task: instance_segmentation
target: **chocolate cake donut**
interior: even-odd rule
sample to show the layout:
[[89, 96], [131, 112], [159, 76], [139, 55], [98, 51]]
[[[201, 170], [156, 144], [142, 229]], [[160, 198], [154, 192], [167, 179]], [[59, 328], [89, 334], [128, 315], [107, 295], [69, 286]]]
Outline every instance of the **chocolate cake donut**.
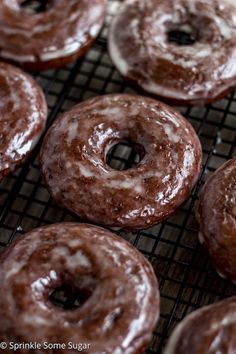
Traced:
[[[30, 232], [18, 240], [6, 250], [1, 259], [0, 276], [0, 342], [8, 342], [8, 348], [4, 353], [13, 353], [9, 348], [10, 342], [25, 343], [35, 342], [41, 344], [43, 349], [35, 350], [34, 353], [78, 353], [77, 349], [65, 350], [52, 350], [44, 348], [43, 343], [58, 343], [65, 344], [67, 349], [70, 344], [86, 343], [90, 346], [84, 352], [91, 354], [99, 353], [114, 354], [137, 354], [142, 352], [149, 340], [159, 315], [159, 295], [157, 281], [151, 265], [135, 248], [121, 238], [104, 229], [85, 224], [67, 223], [62, 223], [39, 228]], [[65, 310], [54, 305], [50, 300], [50, 295], [54, 290], [64, 284], [71, 285], [83, 300], [78, 308]], [[32, 353], [32, 351], [19, 349], [17, 353]]]
[[163, 354], [231, 354], [235, 353], [236, 349], [236, 296], [212, 305], [204, 307], [188, 315], [176, 328], [171, 336], [166, 348]]
[[0, 57], [6, 60], [15, 62], [27, 69], [34, 70], [42, 70], [59, 67], [68, 63], [82, 56], [92, 44], [100, 31], [103, 24], [105, 15], [107, 0], [49, 0], [42, 2], [41, 11], [43, 11], [38, 13], [30, 12], [25, 5], [28, 0], [0, 0]]
[[[209, 103], [222, 97], [236, 85], [236, 7], [226, 0], [130, 0], [124, 2], [119, 13], [114, 19], [110, 28], [109, 41], [109, 50], [111, 58], [120, 73], [147, 93], [157, 96], [176, 104], [190, 104], [195, 105]], [[174, 42], [173, 38], [181, 33], [189, 37], [183, 46]]]
[[[188, 197], [199, 176], [201, 165], [201, 147], [198, 137], [189, 122], [173, 109], [155, 100], [148, 98], [123, 94], [113, 94], [90, 99], [76, 106], [59, 117], [48, 132], [42, 146], [40, 157], [41, 163], [41, 170], [45, 183], [54, 199], [61, 205], [77, 214], [83, 219], [98, 224], [126, 229], [143, 229], [160, 222], [175, 212]], [[130, 141], [139, 153], [142, 160], [137, 165], [122, 171], [113, 170], [106, 162], [107, 151], [121, 141]]]
[[5, 63], [0, 62], [0, 94], [1, 98], [0, 105], [0, 180], [16, 169], [19, 165], [23, 163], [30, 153], [39, 139], [44, 129], [47, 117], [47, 105], [42, 90], [34, 80], [28, 75], [19, 69]]
[[210, 255], [212, 261], [218, 272], [221, 276], [226, 277], [236, 283], [236, 207], [236, 156], [221, 166], [206, 182], [201, 193], [197, 215], [200, 226], [199, 238], [200, 242], [204, 244]]

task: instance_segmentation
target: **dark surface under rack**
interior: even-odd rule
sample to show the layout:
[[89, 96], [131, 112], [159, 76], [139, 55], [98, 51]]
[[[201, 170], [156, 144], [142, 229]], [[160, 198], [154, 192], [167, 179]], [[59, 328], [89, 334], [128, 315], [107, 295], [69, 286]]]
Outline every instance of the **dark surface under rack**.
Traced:
[[[184, 115], [191, 122], [200, 138], [203, 148], [204, 161], [202, 176], [200, 180], [187, 203], [179, 210], [177, 214], [162, 224], [153, 227], [148, 230], [131, 233], [119, 232], [120, 235], [132, 243], [149, 259], [153, 266], [159, 281], [161, 293], [161, 316], [147, 353], [161, 353], [166, 340], [177, 323], [181, 321], [187, 314], [201, 306], [212, 303], [236, 293], [236, 287], [219, 277], [211, 266], [208, 257], [199, 244], [197, 238], [197, 226], [194, 215], [199, 191], [207, 176], [228, 159], [236, 155], [236, 97], [233, 93], [224, 99], [212, 105], [206, 107], [186, 108], [179, 108]], [[108, 93], [121, 92], [134, 92], [121, 77], [115, 69], [110, 60], [107, 51], [107, 31], [111, 16], [115, 14], [119, 6], [119, 0], [110, 0], [108, 14], [105, 27], [96, 43], [83, 59], [74, 64], [59, 70], [46, 72], [36, 75], [36, 79], [44, 89], [49, 107], [48, 127], [53, 121], [59, 112], [66, 110], [89, 97]], [[0, 249], [5, 248], [13, 239], [30, 230], [41, 225], [63, 221], [78, 220], [77, 218], [55, 204], [50, 197], [41, 180], [38, 161], [39, 144], [28, 162], [18, 171], [0, 183]], [[131, 148], [123, 148], [121, 146], [111, 152], [109, 159], [113, 165], [118, 168], [129, 166], [135, 155]], [[53, 300], [57, 305], [69, 308], [79, 306], [75, 293], [68, 297], [65, 289], [60, 289]]]

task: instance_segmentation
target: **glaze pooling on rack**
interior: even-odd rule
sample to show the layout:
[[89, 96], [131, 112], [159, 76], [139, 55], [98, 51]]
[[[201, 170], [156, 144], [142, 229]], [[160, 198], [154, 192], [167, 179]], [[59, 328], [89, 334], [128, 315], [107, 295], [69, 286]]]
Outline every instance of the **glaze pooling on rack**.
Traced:
[[[122, 75], [129, 79], [147, 92], [167, 99], [171, 99], [177, 102], [196, 104], [213, 101], [235, 85], [236, 81], [235, 59], [236, 55], [236, 8], [223, 1], [215, 0], [181, 0], [175, 1], [165, 0], [126, 1], [122, 6], [120, 12], [112, 21], [109, 42], [109, 49], [112, 60]], [[197, 34], [195, 43], [188, 45], [177, 45], [168, 41], [168, 32], [186, 27], [190, 26]]]
[[[157, 101], [140, 96], [114, 94], [89, 100], [74, 107], [57, 119], [45, 139], [41, 152], [42, 174], [51, 194], [59, 204], [73, 211], [83, 218], [99, 224], [127, 229], [137, 229], [146, 228], [161, 221], [176, 211], [179, 206], [187, 199], [199, 176], [201, 165], [201, 148], [200, 143], [192, 127], [179, 113]], [[131, 141], [140, 153], [141, 159], [138, 165], [124, 171], [116, 171], [106, 164], [106, 155], [110, 148], [119, 141]]]

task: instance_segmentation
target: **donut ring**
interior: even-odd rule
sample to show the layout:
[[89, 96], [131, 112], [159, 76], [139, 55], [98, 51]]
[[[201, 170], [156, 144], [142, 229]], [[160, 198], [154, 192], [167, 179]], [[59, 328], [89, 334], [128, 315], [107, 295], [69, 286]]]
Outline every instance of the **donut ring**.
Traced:
[[218, 272], [221, 276], [226, 277], [236, 283], [236, 242], [235, 238], [236, 232], [236, 156], [234, 158], [228, 161], [219, 168], [207, 181], [204, 186], [200, 197], [197, 217], [200, 227], [199, 238], [200, 242], [204, 244], [210, 255], [212, 261]]
[[[26, 343], [34, 342], [39, 343], [85, 343], [91, 345], [86, 353], [127, 354], [141, 353], [149, 340], [159, 315], [159, 294], [157, 281], [151, 265], [135, 248], [121, 238], [104, 229], [85, 224], [67, 223], [62, 223], [39, 228], [32, 231], [16, 241], [2, 256], [0, 272], [0, 340], [7, 343], [11, 341]], [[77, 310], [64, 310], [54, 305], [49, 301], [49, 297], [53, 290], [63, 284], [73, 285], [78, 292], [87, 294], [87, 299]], [[63, 350], [44, 350], [35, 353], [63, 353]], [[29, 350], [19, 350], [18, 353], [26, 354], [33, 352]], [[71, 349], [69, 353], [78, 353], [78, 350]], [[3, 352], [8, 354], [13, 353], [10, 349]]]
[[176, 328], [171, 336], [166, 348], [163, 354], [189, 354], [189, 353], [193, 354], [234, 353], [236, 349], [236, 339], [235, 335], [236, 331], [236, 296], [212, 305], [203, 307], [199, 310], [195, 311], [186, 317]]
[[19, 69], [8, 64], [0, 62], [0, 97], [1, 95], [0, 110], [0, 180], [12, 172], [25, 161], [38, 141], [44, 129], [47, 117], [47, 105], [42, 90], [34, 80], [28, 75]]
[[[120, 73], [144, 91], [152, 95], [160, 97], [175, 104], [193, 105], [206, 104], [221, 98], [236, 85], [236, 67], [235, 63], [236, 51], [236, 7], [225, 0], [135, 0], [124, 1], [119, 14], [114, 19], [110, 28], [109, 41], [109, 50], [111, 58]], [[195, 43], [188, 45], [178, 45], [168, 40], [168, 34], [177, 30], [184, 31], [196, 37]]]
[[[194, 130], [188, 121], [173, 109], [155, 100], [143, 97], [123, 94], [113, 94], [90, 99], [74, 107], [57, 119], [47, 134], [42, 147], [40, 156], [41, 170], [45, 183], [54, 199], [61, 205], [77, 214], [85, 220], [89, 220], [97, 224], [126, 229], [143, 229], [159, 222], [171, 215], [188, 197], [199, 176], [201, 165], [201, 148], [199, 140]], [[124, 171], [116, 171], [106, 164], [106, 155], [111, 147], [124, 140], [132, 142], [143, 158], [138, 165]]]
[[84, 55], [85, 53], [92, 44], [100, 31], [104, 22], [107, 0], [52, 0], [48, 0], [50, 6], [45, 12], [33, 14], [28, 12], [22, 6], [25, 0], [0, 0], [0, 57], [5, 60], [15, 62], [27, 69], [37, 71], [60, 67]]

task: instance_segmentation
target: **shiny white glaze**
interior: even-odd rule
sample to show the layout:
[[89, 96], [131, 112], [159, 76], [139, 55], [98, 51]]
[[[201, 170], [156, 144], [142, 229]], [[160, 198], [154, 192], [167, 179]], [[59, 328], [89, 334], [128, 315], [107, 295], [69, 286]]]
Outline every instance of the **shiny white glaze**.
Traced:
[[0, 109], [0, 124], [1, 128], [0, 135], [0, 179], [16, 168], [30, 153], [39, 139], [43, 131], [47, 117], [47, 108], [44, 96], [40, 88], [34, 80], [22, 71], [7, 64], [1, 62], [0, 67], [0, 92], [1, 96]]
[[80, 51], [97, 37], [104, 21], [106, 4], [107, 0], [79, 0], [70, 0], [66, 1], [58, 0], [54, 0], [52, 6], [46, 12], [35, 14], [29, 13], [20, 7], [19, 3], [14, 0], [5, 1], [1, 0], [0, 3], [0, 56], [5, 59], [9, 59], [24, 64], [38, 62], [48, 62], [61, 59], [72, 56]]
[[235, 237], [236, 233], [236, 217], [235, 213], [236, 203], [236, 157], [229, 160], [216, 170], [206, 182], [203, 188], [200, 196], [198, 209], [196, 215], [199, 222], [200, 229], [199, 232], [199, 239], [207, 249], [211, 258], [212, 262], [220, 275], [229, 279], [235, 283], [236, 281], [236, 251], [235, 253], [236, 245]]
[[[147, 0], [141, 1], [134, 0], [123, 4], [119, 13], [112, 22], [109, 37], [109, 51], [112, 59], [121, 74], [125, 76], [149, 93], [178, 101], [184, 101], [192, 103], [203, 103], [208, 100], [212, 100], [234, 85], [236, 81], [236, 67], [235, 63], [236, 53], [236, 9], [224, 0], [180, 0], [174, 2], [170, 0]], [[199, 32], [199, 38], [193, 45], [179, 46], [167, 41], [167, 32], [172, 28], [187, 28], [191, 25], [185, 23], [190, 15], [192, 16], [191, 23]], [[209, 28], [204, 24], [203, 20], [210, 22]], [[166, 77], [162, 76], [162, 72], [166, 72]]]
[[[0, 278], [1, 284], [0, 295], [0, 340], [15, 340], [20, 336], [24, 342], [50, 342], [50, 338], [60, 338], [60, 342], [91, 343], [91, 354], [102, 353], [105, 345], [107, 354], [121, 353], [126, 354], [135, 354], [147, 344], [159, 316], [159, 296], [157, 280], [151, 266], [145, 258], [127, 242], [106, 230], [91, 225], [70, 223], [62, 223], [36, 229], [24, 236], [11, 246], [7, 254], [1, 260]], [[56, 288], [62, 285], [66, 281], [79, 288], [90, 288], [91, 294], [86, 301], [79, 309], [72, 311], [64, 311], [52, 305], [48, 300], [49, 294]], [[12, 274], [11, 269], [18, 261], [21, 265], [17, 274]], [[9, 329], [15, 323], [16, 313], [18, 324], [10, 332]], [[21, 289], [21, 297], [17, 296], [17, 290]], [[8, 296], [2, 296], [2, 291], [7, 292]]]
[[203, 354], [234, 353], [236, 348], [235, 334], [236, 324], [236, 298], [232, 297], [212, 305], [206, 306], [187, 315], [177, 326], [174, 330], [163, 353], [164, 354], [189, 354], [190, 352], [193, 354]]
[[[157, 101], [143, 97], [118, 94], [104, 96], [92, 99], [77, 106], [59, 118], [48, 133], [41, 151], [42, 173], [53, 197], [60, 203], [87, 219], [106, 224], [112, 227], [137, 228], [146, 227], [161, 220], [172, 213], [188, 196], [198, 177], [201, 166], [201, 149], [199, 141], [191, 125], [178, 113]], [[113, 145], [122, 140], [129, 140], [138, 145], [144, 150], [144, 157], [137, 166], [124, 171], [116, 171], [107, 165], [105, 159], [107, 153]]]

